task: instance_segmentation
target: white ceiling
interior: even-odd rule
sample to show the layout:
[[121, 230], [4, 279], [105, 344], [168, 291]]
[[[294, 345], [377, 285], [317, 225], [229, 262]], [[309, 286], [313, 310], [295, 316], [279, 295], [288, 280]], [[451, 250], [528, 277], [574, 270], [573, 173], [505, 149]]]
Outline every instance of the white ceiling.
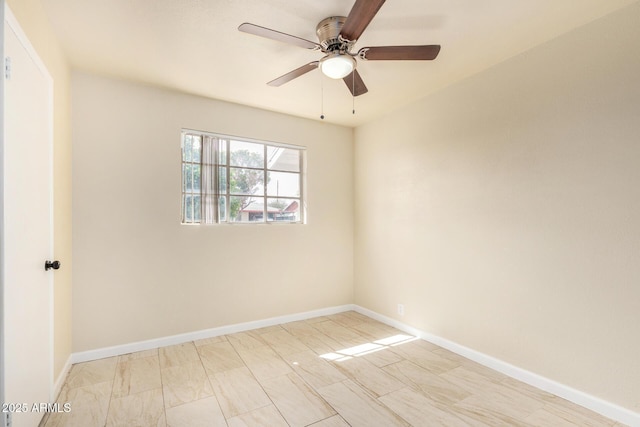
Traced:
[[416, 44], [440, 44], [442, 49], [436, 61], [383, 61], [359, 62], [358, 69], [370, 92], [355, 99], [356, 114], [352, 115], [352, 96], [343, 82], [321, 77], [319, 70], [311, 72], [278, 88], [267, 86], [266, 82], [320, 57], [321, 53], [239, 32], [236, 27], [245, 21], [314, 41], [316, 23], [329, 16], [348, 15], [354, 1], [329, 0], [41, 0], [72, 66], [83, 70], [147, 83], [199, 95], [319, 120], [323, 97], [325, 121], [348, 126], [357, 126], [464, 78], [637, 0], [387, 0], [356, 45], [356, 49], [367, 46]]

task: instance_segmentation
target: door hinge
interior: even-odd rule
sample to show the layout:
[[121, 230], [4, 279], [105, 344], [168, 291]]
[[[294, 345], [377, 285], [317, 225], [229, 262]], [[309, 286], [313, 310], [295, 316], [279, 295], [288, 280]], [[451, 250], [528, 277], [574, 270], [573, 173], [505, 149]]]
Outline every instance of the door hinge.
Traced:
[[6, 57], [5, 60], [5, 77], [8, 81], [11, 77], [11, 73], [12, 69], [11, 64], [11, 57]]

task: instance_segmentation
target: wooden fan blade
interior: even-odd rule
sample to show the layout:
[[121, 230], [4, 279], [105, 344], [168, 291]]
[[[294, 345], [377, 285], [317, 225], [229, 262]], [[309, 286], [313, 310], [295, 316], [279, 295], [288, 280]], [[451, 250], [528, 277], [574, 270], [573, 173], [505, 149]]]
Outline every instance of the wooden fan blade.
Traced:
[[361, 58], [367, 60], [432, 60], [436, 58], [440, 50], [440, 45], [423, 45], [421, 46], [394, 46], [368, 47], [362, 48], [358, 53]]
[[368, 92], [368, 90], [363, 81], [357, 70], [355, 70], [347, 76], [343, 78], [343, 80], [351, 92], [353, 96], [358, 96], [364, 94]]
[[282, 42], [299, 46], [304, 48], [314, 50], [322, 47], [317, 43], [291, 35], [274, 30], [249, 23], [243, 23], [238, 28], [239, 31], [263, 37]]
[[351, 41], [356, 41], [361, 35], [383, 4], [384, 4], [385, 0], [356, 0], [341, 30], [340, 35], [345, 39]]
[[268, 85], [276, 87], [280, 86], [317, 68], [320, 61], [314, 61], [285, 74], [267, 83]]

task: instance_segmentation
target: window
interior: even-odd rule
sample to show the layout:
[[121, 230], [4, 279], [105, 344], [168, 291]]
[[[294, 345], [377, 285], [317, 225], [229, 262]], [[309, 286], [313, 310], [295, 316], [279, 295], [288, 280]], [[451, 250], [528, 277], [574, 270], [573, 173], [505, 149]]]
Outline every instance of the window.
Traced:
[[303, 177], [304, 173], [304, 148], [295, 146], [263, 142], [196, 131], [182, 131], [182, 223], [190, 224], [237, 223], [304, 223]]

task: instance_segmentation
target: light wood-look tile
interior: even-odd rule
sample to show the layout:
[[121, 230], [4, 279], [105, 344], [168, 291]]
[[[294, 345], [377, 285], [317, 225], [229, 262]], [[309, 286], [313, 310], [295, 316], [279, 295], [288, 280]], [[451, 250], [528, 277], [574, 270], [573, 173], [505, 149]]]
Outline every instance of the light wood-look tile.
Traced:
[[284, 329], [280, 328], [280, 330], [261, 334], [260, 338], [266, 342], [269, 346], [281, 356], [308, 350], [308, 347]]
[[350, 380], [321, 388], [318, 390], [321, 396], [353, 427], [380, 427], [407, 426], [408, 424], [385, 406], [379, 403], [373, 396], [369, 394], [354, 382]]
[[434, 345], [421, 340], [417, 340], [391, 347], [391, 351], [395, 352], [400, 356], [436, 374], [443, 373], [460, 366], [460, 363], [449, 359], [439, 355], [429, 350], [433, 350]]
[[303, 320], [305, 322], [310, 324], [314, 324], [319, 322], [323, 322], [329, 320], [330, 320], [328, 316], [317, 316], [319, 317], [315, 317]]
[[367, 321], [370, 318], [353, 311], [345, 312], [327, 316], [331, 320], [338, 324], [349, 328]]
[[244, 367], [221, 372], [216, 374], [210, 378], [217, 398], [223, 413], [227, 419], [272, 404], [272, 403], [248, 368]]
[[560, 398], [513, 379], [461, 356], [354, 312], [337, 314], [206, 339], [74, 365], [57, 400], [58, 404], [71, 403], [71, 413], [51, 413], [45, 421], [45, 427], [164, 426], [223, 426], [231, 427], [266, 426], [365, 427], [461, 425], [486, 426], [528, 426], [621, 427], [621, 424]]
[[163, 394], [161, 389], [154, 389], [120, 398], [112, 398], [110, 403], [106, 426], [111, 427], [149, 426], [150, 427], [166, 427], [166, 422], [163, 401]]
[[408, 388], [406, 388], [390, 393], [379, 398], [384, 404], [398, 414], [405, 420], [415, 427], [448, 426], [452, 427], [473, 425], [478, 426], [486, 425], [476, 420], [474, 420], [464, 415], [449, 411], [444, 405], [440, 405], [421, 394]]
[[353, 380], [365, 388], [370, 392], [377, 397], [402, 388], [406, 387], [406, 385], [391, 375], [364, 359], [359, 357], [356, 357], [343, 361], [331, 363], [345, 375]]
[[449, 350], [442, 348], [437, 347], [431, 350], [438, 355], [456, 362], [458, 362], [459, 365], [463, 365], [465, 362], [470, 361], [462, 356], [452, 352]]
[[441, 374], [439, 374], [440, 377], [472, 394], [485, 394], [490, 392], [498, 387], [500, 383], [497, 381], [489, 378], [485, 376], [469, 370], [463, 367], [458, 367], [456, 368]]
[[267, 345], [261, 338], [260, 340], [260, 335], [249, 332], [241, 332], [239, 333], [231, 334], [226, 336], [226, 337], [236, 350], [248, 350]]
[[[563, 401], [572, 405], [571, 403], [540, 389], [534, 387], [522, 382], [505, 376], [506, 378], [499, 382], [501, 386], [512, 389], [531, 398], [548, 403], [557, 403], [561, 404]], [[496, 373], [500, 376], [504, 374]]]
[[190, 342], [171, 346], [163, 347], [159, 348], [160, 366], [162, 369], [170, 367], [178, 366], [199, 361], [200, 359], [195, 346], [193, 342]]
[[154, 356], [159, 357], [159, 348], [154, 348], [156, 349], [145, 350], [126, 354], [119, 356], [119, 362], [124, 362], [141, 358], [152, 357]]
[[288, 364], [268, 346], [263, 346], [250, 349], [238, 349], [241, 358], [258, 380], [267, 379], [286, 374], [292, 371]]
[[366, 342], [367, 340], [359, 334], [331, 320], [315, 323], [313, 324], [314, 328], [338, 342], [344, 347], [348, 347]]
[[244, 367], [244, 363], [235, 349], [230, 343], [225, 340], [225, 341], [203, 345], [198, 347], [198, 352], [202, 362], [208, 375], [213, 375], [219, 372], [223, 372], [227, 370]]
[[404, 361], [389, 365], [383, 368], [384, 371], [398, 379], [405, 384], [410, 386], [417, 390], [434, 401], [446, 404], [453, 404], [468, 397], [472, 394], [467, 390], [409, 361]]
[[215, 397], [209, 397], [181, 405], [166, 409], [166, 413], [167, 427], [227, 427], [226, 421], [222, 413], [217, 400]]
[[337, 341], [322, 333], [315, 331], [317, 332], [313, 335], [298, 336], [299, 340], [310, 349], [319, 355], [329, 353], [345, 348], [345, 346]]
[[544, 406], [544, 402], [530, 398], [511, 389], [501, 388], [499, 387], [491, 391], [485, 393], [472, 395], [453, 405], [458, 410], [462, 413], [472, 418], [476, 419], [489, 425], [505, 424], [512, 425], [530, 425], [524, 419]]
[[466, 359], [459, 365], [466, 369], [477, 373], [494, 381], [501, 382], [509, 378], [506, 375], [482, 365], [476, 362]]
[[223, 342], [227, 342], [227, 340], [225, 336], [215, 336], [217, 337], [213, 337], [196, 340], [194, 341], [194, 345], [197, 347], [203, 346], [205, 345]]
[[386, 325], [381, 324], [377, 322], [366, 321], [361, 323], [356, 324], [351, 327], [353, 330], [372, 341], [374, 341], [386, 338], [397, 335], [407, 335], [401, 331]]
[[339, 415], [336, 415], [331, 417], [313, 424], [308, 427], [350, 427], [348, 423]]
[[349, 379], [330, 363], [319, 357], [313, 351], [307, 351], [286, 356], [285, 358], [297, 374], [305, 380], [308, 384], [317, 389], [329, 385], [344, 381], [344, 380]]
[[92, 427], [105, 426], [113, 382], [108, 381], [100, 383], [84, 386], [72, 388], [67, 384], [64, 385], [58, 398], [57, 402], [62, 405], [66, 403], [71, 403], [71, 411], [67, 413], [61, 412], [57, 412], [51, 413], [46, 423], [46, 427]]
[[390, 351], [388, 347], [381, 348], [382, 349], [359, 356], [368, 361], [374, 365], [380, 368], [391, 364], [399, 362], [405, 360], [396, 353]]
[[278, 411], [273, 405], [271, 405], [254, 410], [228, 419], [228, 427], [257, 427], [261, 426], [278, 427], [288, 427], [287, 423]]
[[272, 325], [274, 326], [269, 326], [257, 329], [251, 330], [250, 332], [257, 335], [261, 336], [266, 333], [277, 332], [282, 331], [283, 329], [281, 325]]
[[119, 362], [117, 366], [112, 395], [116, 398], [123, 397], [133, 394], [162, 387], [160, 372], [159, 356], [157, 354], [149, 357], [129, 358]]
[[[547, 403], [541, 410], [554, 416], [554, 419], [562, 419], [565, 424], [559, 423], [559, 425], [578, 425], [588, 427], [597, 427], [613, 425], [613, 421], [590, 410], [560, 398], [556, 398], [552, 403]], [[537, 418], [532, 416], [527, 418], [527, 421], [533, 424], [538, 424], [533, 420]]]
[[392, 345], [393, 349], [404, 349], [407, 351], [415, 351], [419, 355], [424, 351], [433, 352], [442, 348], [430, 342], [420, 339], [416, 337], [411, 337], [408, 339], [406, 334], [399, 334], [404, 336], [402, 341], [397, 345]]
[[114, 380], [115, 373], [118, 357], [112, 357], [88, 362], [80, 363], [73, 365], [67, 378], [66, 384], [69, 388], [73, 388], [101, 383]]
[[207, 375], [202, 364], [199, 361], [166, 368], [161, 370], [162, 378], [162, 388], [164, 395], [164, 404], [168, 408], [208, 397], [213, 395], [213, 391]]
[[[532, 414], [525, 418], [525, 421], [532, 426], [541, 427], [551, 426], [558, 427], [569, 427], [579, 425], [576, 419], [572, 419], [572, 417], [560, 416], [556, 414], [549, 412], [546, 408], [542, 408], [532, 413]], [[600, 426], [610, 426], [613, 424], [609, 423], [607, 424], [600, 424]]]
[[295, 373], [290, 374], [265, 380], [261, 382], [267, 394], [291, 427], [303, 427], [336, 414], [336, 413], [328, 404]]
[[312, 324], [306, 321], [296, 321], [294, 322], [286, 323], [281, 325], [283, 329], [287, 330], [288, 332], [297, 337], [314, 335], [318, 333], [318, 330], [313, 327]]
[[485, 401], [484, 406], [495, 408], [516, 418], [523, 418], [544, 406], [545, 402], [539, 399], [536, 399], [514, 390], [513, 388], [501, 386], [494, 391], [478, 396], [470, 396], [459, 403], [467, 403], [471, 401]]

